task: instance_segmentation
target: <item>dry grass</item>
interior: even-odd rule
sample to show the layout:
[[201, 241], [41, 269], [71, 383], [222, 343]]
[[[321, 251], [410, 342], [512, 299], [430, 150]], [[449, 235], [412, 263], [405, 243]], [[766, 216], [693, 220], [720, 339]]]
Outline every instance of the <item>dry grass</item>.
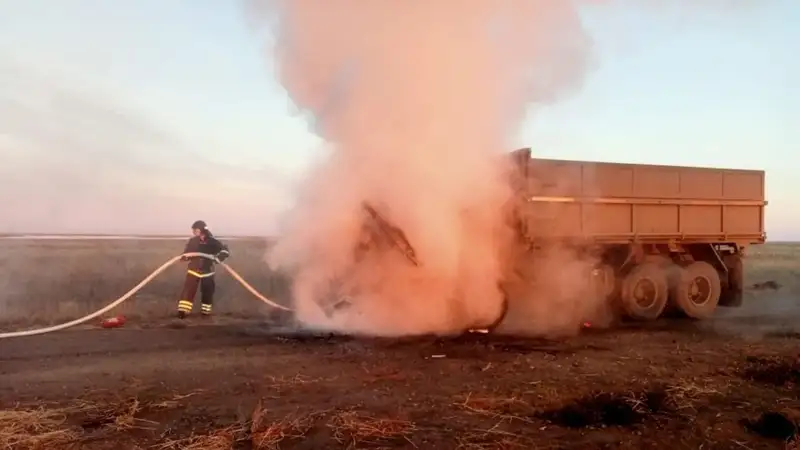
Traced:
[[748, 248], [745, 270], [747, 286], [769, 282], [775, 282], [787, 291], [796, 292], [800, 289], [800, 243], [772, 243]]
[[268, 450], [280, 448], [280, 444], [287, 439], [302, 439], [314, 425], [322, 413], [316, 413], [283, 417], [276, 421], [269, 421], [267, 418], [267, 411], [260, 402], [254, 410], [252, 416], [249, 427], [251, 443], [254, 449], [261, 450]]
[[[666, 386], [651, 386], [646, 388], [617, 391], [596, 391], [570, 398], [548, 395], [528, 395], [523, 393], [518, 396], [486, 395], [469, 394], [454, 404], [469, 414], [491, 419], [494, 425], [486, 429], [473, 429], [460, 433], [458, 440], [458, 448], [466, 450], [511, 450], [537, 448], [545, 448], [531, 438], [531, 433], [522, 431], [533, 427], [542, 432], [554, 426], [569, 429], [595, 428], [600, 429], [633, 427], [639, 424], [675, 419], [682, 420], [693, 420], [700, 404], [707, 404], [712, 397], [723, 395], [728, 386], [720, 386], [718, 380], [682, 380]], [[582, 435], [575, 433], [576, 446]]]
[[324, 427], [329, 429], [334, 440], [348, 448], [355, 448], [365, 445], [376, 446], [396, 444], [399, 440], [410, 445], [410, 437], [415, 428], [411, 422], [399, 419], [379, 418], [361, 414], [354, 411], [324, 411], [289, 414], [276, 419], [269, 419], [270, 413], [260, 401], [248, 422], [230, 426], [203, 434], [194, 434], [185, 438], [168, 440], [153, 447], [159, 450], [214, 450], [231, 449], [236, 443], [249, 444], [249, 448], [256, 450], [277, 450], [293, 442], [309, 439], [309, 434]]
[[[128, 240], [0, 240], [0, 321], [30, 324], [50, 324], [76, 318], [94, 310], [123, 294], [165, 261], [181, 252], [184, 242], [178, 239]], [[800, 244], [782, 243], [751, 247], [748, 254], [747, 285], [774, 281], [790, 292], [800, 291]], [[233, 255], [230, 262], [254, 287], [269, 297], [285, 302], [290, 298], [290, 287], [286, 278], [271, 271], [263, 260], [269, 246], [263, 239], [229, 240]], [[134, 300], [123, 305], [119, 312], [134, 318], [164, 317], [173, 313], [184, 273], [180, 267], [173, 267], [146, 287]], [[223, 315], [251, 316], [270, 312], [226, 275], [219, 276], [216, 313]], [[753, 293], [757, 297], [769, 294]]]
[[[182, 252], [184, 241], [169, 239], [159, 240], [0, 240], [0, 322], [34, 325], [58, 323], [79, 317], [97, 309], [125, 293], [167, 260]], [[286, 301], [289, 297], [289, 287], [286, 279], [272, 272], [263, 260], [268, 246], [263, 240], [234, 240], [227, 242], [232, 250], [231, 265], [260, 292], [279, 301]], [[135, 319], [167, 316], [174, 313], [185, 273], [182, 264], [176, 264], [157, 278], [132, 299], [121, 306], [117, 312]], [[223, 272], [219, 274], [215, 310], [216, 314], [248, 317], [271, 312]]]
[[139, 417], [147, 411], [179, 408], [182, 400], [197, 394], [197, 392], [183, 395], [175, 395], [169, 398], [152, 401], [143, 401], [135, 397], [126, 398], [113, 401], [99, 401], [77, 400], [68, 406], [48, 408], [43, 406], [35, 407], [18, 407], [0, 411], [0, 448], [9, 449], [40, 449], [44, 450], [67, 447], [71, 444], [77, 444], [88, 435], [100, 431], [107, 433], [126, 433], [136, 429], [145, 430], [152, 430], [157, 423]]
[[18, 408], [0, 411], [0, 448], [11, 449], [42, 449], [61, 448], [77, 441], [80, 437], [80, 433], [67, 424], [68, 411], [64, 409], [49, 409], [41, 407], [33, 409]]
[[186, 438], [178, 439], [170, 439], [153, 447], [155, 450], [228, 450], [232, 448], [236, 442], [242, 440], [247, 431], [246, 427], [239, 425], [235, 425], [216, 430], [207, 434], [200, 434], [192, 435]]
[[699, 383], [695, 381], [683, 380], [679, 383], [667, 387], [665, 391], [670, 402], [670, 407], [679, 413], [686, 414], [691, 416], [697, 412], [696, 407], [698, 403], [710, 397], [719, 396], [724, 394], [728, 386], [713, 382]]
[[270, 386], [274, 389], [281, 389], [314, 384], [324, 381], [331, 381], [327, 379], [310, 377], [299, 373], [292, 376], [266, 376], [270, 383]]
[[500, 426], [506, 424], [515, 424], [523, 426], [533, 426], [543, 420], [571, 428], [579, 428], [599, 426], [627, 426], [635, 424], [654, 416], [690, 417], [697, 413], [697, 405], [706, 403], [711, 397], [723, 395], [728, 388], [717, 381], [703, 380], [682, 380], [669, 385], [655, 385], [620, 391], [592, 391], [585, 395], [568, 398], [548, 396], [544, 399], [537, 397], [476, 396], [471, 393], [454, 404], [469, 413], [490, 418], [497, 422], [494, 428], [470, 435], [476, 443], [482, 443], [487, 436], [501, 434], [507, 445], [519, 441]]
[[508, 397], [500, 395], [476, 395], [470, 393], [454, 404], [468, 413], [491, 418], [495, 422], [492, 427], [484, 429], [473, 429], [460, 433], [457, 440], [459, 450], [511, 450], [539, 448], [531, 439], [508, 430], [506, 426], [517, 423], [525, 427], [534, 426], [536, 410], [535, 406], [524, 399], [516, 396]]
[[385, 445], [402, 441], [411, 442], [410, 437], [415, 428], [411, 422], [394, 418], [379, 418], [368, 416], [352, 411], [340, 411], [333, 416], [328, 425], [333, 431], [333, 436], [338, 442], [347, 444], [351, 447], [357, 447], [363, 444], [372, 445]]
[[516, 421], [526, 423], [532, 423], [531, 418], [535, 412], [535, 410], [530, 403], [522, 399], [515, 397], [491, 396], [476, 396], [469, 392], [462, 401], [456, 402], [456, 405], [471, 413], [489, 416], [499, 420], [508, 421]]
[[491, 428], [483, 430], [475, 430], [464, 433], [458, 438], [458, 444], [457, 448], [460, 450], [508, 450], [539, 449], [543, 447], [537, 446], [534, 440], [502, 429], [504, 422], [500, 421]]
[[[154, 403], [143, 403], [137, 398], [129, 398], [119, 401], [107, 403], [83, 401], [77, 401], [75, 405], [70, 408], [70, 412], [81, 417], [81, 424], [84, 429], [104, 429], [117, 432], [123, 432], [135, 429], [152, 429], [155, 423], [137, 416], [146, 410], [159, 409]], [[159, 401], [158, 404], [165, 405], [167, 401]], [[179, 406], [176, 401], [174, 407]]]
[[167, 399], [160, 401], [151, 403], [151, 407], [155, 409], [172, 409], [176, 408], [180, 406], [182, 401], [194, 396], [201, 394], [204, 391], [198, 390], [187, 394], [175, 394], [171, 397]]

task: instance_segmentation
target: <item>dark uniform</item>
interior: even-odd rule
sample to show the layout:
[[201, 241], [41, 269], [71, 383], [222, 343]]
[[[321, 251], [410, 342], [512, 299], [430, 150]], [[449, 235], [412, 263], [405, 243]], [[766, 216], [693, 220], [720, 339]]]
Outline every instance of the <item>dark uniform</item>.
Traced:
[[[178, 306], [178, 317], [183, 318], [192, 311], [194, 298], [199, 285], [201, 293], [201, 313], [205, 316], [210, 315], [212, 307], [215, 288], [215, 272], [214, 261], [201, 257], [187, 257], [183, 259], [189, 261], [187, 273]], [[231, 255], [227, 246], [215, 238], [207, 228], [204, 222], [198, 221], [192, 225], [193, 230], [199, 230], [198, 234], [188, 240], [183, 253], [202, 253], [214, 255], [220, 263]]]

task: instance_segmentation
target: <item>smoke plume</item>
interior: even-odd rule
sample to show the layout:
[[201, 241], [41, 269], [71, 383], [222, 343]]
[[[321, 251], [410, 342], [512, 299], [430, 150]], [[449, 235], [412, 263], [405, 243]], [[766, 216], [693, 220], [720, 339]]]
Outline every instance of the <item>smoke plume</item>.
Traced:
[[[274, 52], [279, 78], [297, 107], [313, 116], [315, 132], [325, 139], [330, 153], [310, 174], [301, 198], [270, 258], [272, 264], [292, 271], [295, 278], [294, 293], [298, 318], [309, 325], [375, 334], [449, 333], [494, 322], [502, 310], [503, 294], [498, 286], [507, 267], [502, 254], [514, 236], [504, 220], [504, 206], [510, 199], [504, 152], [510, 150], [510, 139], [525, 115], [528, 105], [553, 101], [579, 86], [589, 64], [590, 44], [572, 2], [547, 0], [460, 1], [455, 9], [453, 2], [407, 1], [380, 2], [295, 0], [260, 3], [257, 12], [275, 26]], [[393, 240], [395, 245], [379, 245], [377, 236], [397, 228], [405, 235]], [[325, 303], [347, 299], [349, 307], [325, 314]], [[413, 259], [403, 252], [412, 248]]]

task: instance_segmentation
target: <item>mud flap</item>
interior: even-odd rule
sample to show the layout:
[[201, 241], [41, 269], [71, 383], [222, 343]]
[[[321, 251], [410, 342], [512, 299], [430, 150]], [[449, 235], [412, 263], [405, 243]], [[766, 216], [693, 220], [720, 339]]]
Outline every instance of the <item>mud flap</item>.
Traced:
[[719, 302], [719, 306], [726, 307], [740, 307], [743, 305], [744, 291], [744, 274], [743, 261], [741, 255], [729, 255], [722, 258], [728, 270], [728, 276], [727, 283], [723, 287]]

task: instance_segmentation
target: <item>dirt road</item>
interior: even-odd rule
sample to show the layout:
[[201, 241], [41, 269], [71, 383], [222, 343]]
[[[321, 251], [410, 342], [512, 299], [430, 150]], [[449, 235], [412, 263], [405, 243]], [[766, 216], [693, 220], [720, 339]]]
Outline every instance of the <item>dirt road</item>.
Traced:
[[[594, 331], [560, 342], [494, 338], [478, 335], [449, 339], [372, 340], [290, 333], [259, 324], [237, 323], [209, 326], [197, 322], [182, 330], [161, 326], [145, 329], [84, 330], [0, 341], [0, 398], [7, 417], [15, 404], [45, 404], [66, 422], [46, 425], [67, 437], [46, 448], [147, 448], [158, 444], [167, 448], [505, 448], [715, 448], [779, 448], [794, 429], [784, 420], [800, 409], [800, 363], [797, 357], [799, 339], [790, 334], [750, 340], [686, 323], [665, 322], [657, 327]], [[31, 425], [13, 448], [30, 448], [37, 433]], [[769, 411], [781, 412], [766, 423], [746, 424]], [[23, 418], [23, 406], [14, 409]]]

